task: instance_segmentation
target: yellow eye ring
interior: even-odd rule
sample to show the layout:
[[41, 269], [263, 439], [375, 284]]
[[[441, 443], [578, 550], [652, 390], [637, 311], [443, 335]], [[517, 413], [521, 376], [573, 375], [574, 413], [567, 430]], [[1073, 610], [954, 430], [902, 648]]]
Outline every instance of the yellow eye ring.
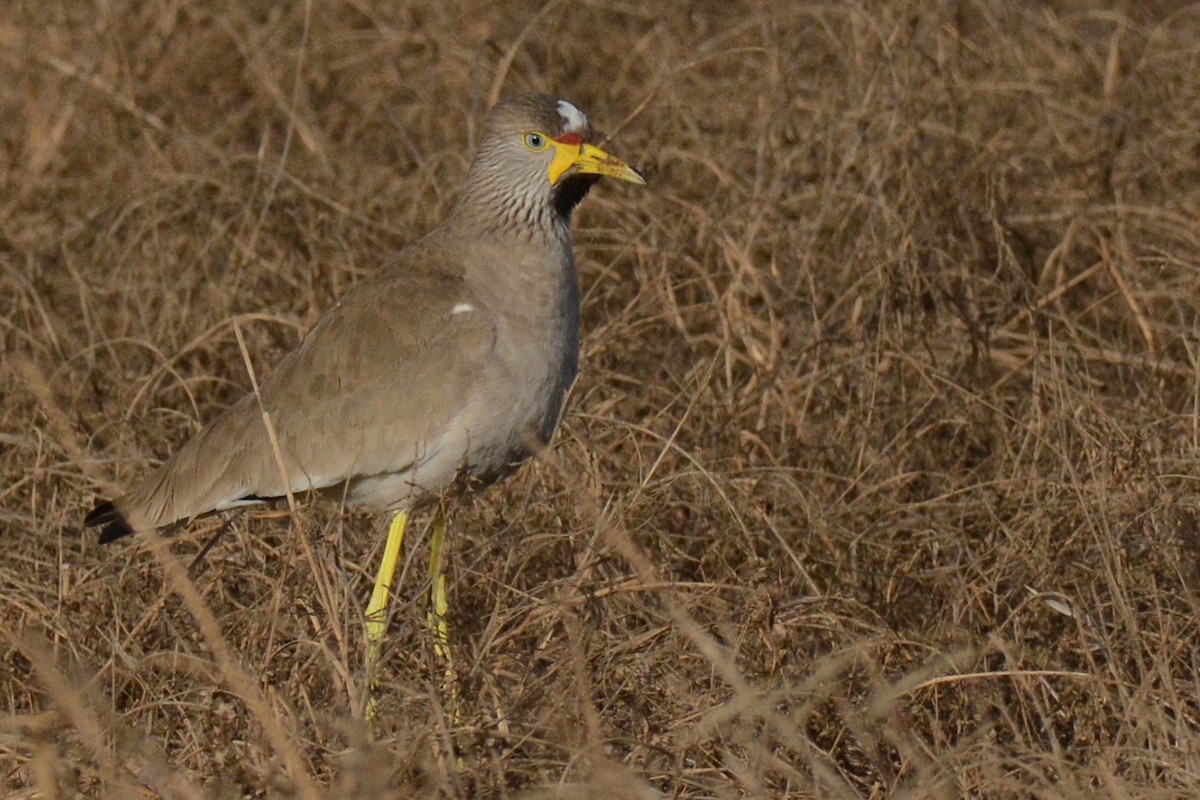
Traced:
[[549, 145], [547, 137], [543, 134], [536, 132], [529, 132], [524, 135], [522, 140], [525, 147], [530, 150], [536, 152], [546, 149]]

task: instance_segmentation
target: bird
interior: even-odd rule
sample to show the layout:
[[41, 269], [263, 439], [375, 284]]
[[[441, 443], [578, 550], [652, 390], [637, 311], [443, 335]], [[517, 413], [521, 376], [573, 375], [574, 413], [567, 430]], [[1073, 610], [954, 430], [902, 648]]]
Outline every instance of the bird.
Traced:
[[[386, 625], [387, 603], [408, 515], [456, 490], [479, 490], [504, 477], [549, 444], [579, 366], [580, 294], [571, 236], [572, 212], [602, 177], [644, 185], [643, 174], [599, 147], [588, 116], [570, 101], [546, 94], [520, 94], [504, 98], [491, 109], [463, 187], [441, 223], [361, 280], [328, 310], [258, 387], [228, 407], [125, 493], [95, 506], [83, 523], [100, 529], [99, 542], [183, 524], [205, 515], [310, 492], [393, 515], [384, 553], [365, 614], [369, 718], [374, 708], [370, 695]], [[430, 620], [447, 655], [443, 562], [444, 520], [439, 512], [430, 545]]]

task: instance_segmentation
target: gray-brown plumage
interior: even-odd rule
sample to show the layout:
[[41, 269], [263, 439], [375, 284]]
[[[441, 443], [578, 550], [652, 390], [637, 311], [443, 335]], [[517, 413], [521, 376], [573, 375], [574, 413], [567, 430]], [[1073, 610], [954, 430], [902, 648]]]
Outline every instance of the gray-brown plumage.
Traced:
[[[491, 114], [463, 190], [445, 222], [341, 298], [260, 386], [260, 398], [249, 393], [202, 429], [172, 457], [123, 496], [95, 508], [84, 522], [103, 526], [100, 542], [186, 520], [202, 514], [311, 490], [331, 490], [350, 504], [400, 510], [440, 494], [458, 479], [484, 484], [501, 476], [549, 440], [578, 365], [579, 293], [570, 240], [570, 214], [601, 174], [641, 183], [640, 174], [587, 142], [592, 132], [586, 117], [570, 103], [542, 95], [522, 95], [500, 102]], [[286, 485], [261, 412], [267, 411], [277, 438]]]

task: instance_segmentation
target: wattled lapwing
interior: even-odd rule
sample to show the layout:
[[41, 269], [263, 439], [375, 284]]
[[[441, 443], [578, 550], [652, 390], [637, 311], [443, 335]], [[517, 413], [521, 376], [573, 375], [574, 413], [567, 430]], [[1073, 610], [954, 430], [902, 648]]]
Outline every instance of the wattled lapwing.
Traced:
[[[383, 559], [367, 611], [367, 684], [372, 683], [386, 622], [386, 607], [408, 512], [457, 486], [482, 487], [505, 475], [549, 441], [577, 369], [580, 307], [570, 228], [572, 211], [602, 175], [642, 185], [640, 173], [590, 143], [593, 133], [587, 116], [572, 103], [545, 95], [518, 95], [502, 101], [491, 111], [465, 185], [443, 223], [359, 283], [328, 311], [260, 386], [228, 408], [126, 494], [97, 506], [84, 520], [87, 526], [102, 526], [100, 542], [189, 520], [207, 513], [261, 503], [301, 492], [319, 491], [345, 503], [394, 512]], [[443, 651], [445, 642], [441, 528], [435, 524], [431, 561], [431, 611]]]

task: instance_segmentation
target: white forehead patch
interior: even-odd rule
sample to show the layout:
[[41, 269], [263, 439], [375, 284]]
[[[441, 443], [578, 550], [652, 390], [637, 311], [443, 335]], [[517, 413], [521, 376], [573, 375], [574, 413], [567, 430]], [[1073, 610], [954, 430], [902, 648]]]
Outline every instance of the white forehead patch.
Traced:
[[564, 130], [570, 132], [583, 132], [588, 126], [588, 120], [585, 114], [573, 104], [565, 100], [560, 100], [557, 105], [557, 110], [564, 121]]

